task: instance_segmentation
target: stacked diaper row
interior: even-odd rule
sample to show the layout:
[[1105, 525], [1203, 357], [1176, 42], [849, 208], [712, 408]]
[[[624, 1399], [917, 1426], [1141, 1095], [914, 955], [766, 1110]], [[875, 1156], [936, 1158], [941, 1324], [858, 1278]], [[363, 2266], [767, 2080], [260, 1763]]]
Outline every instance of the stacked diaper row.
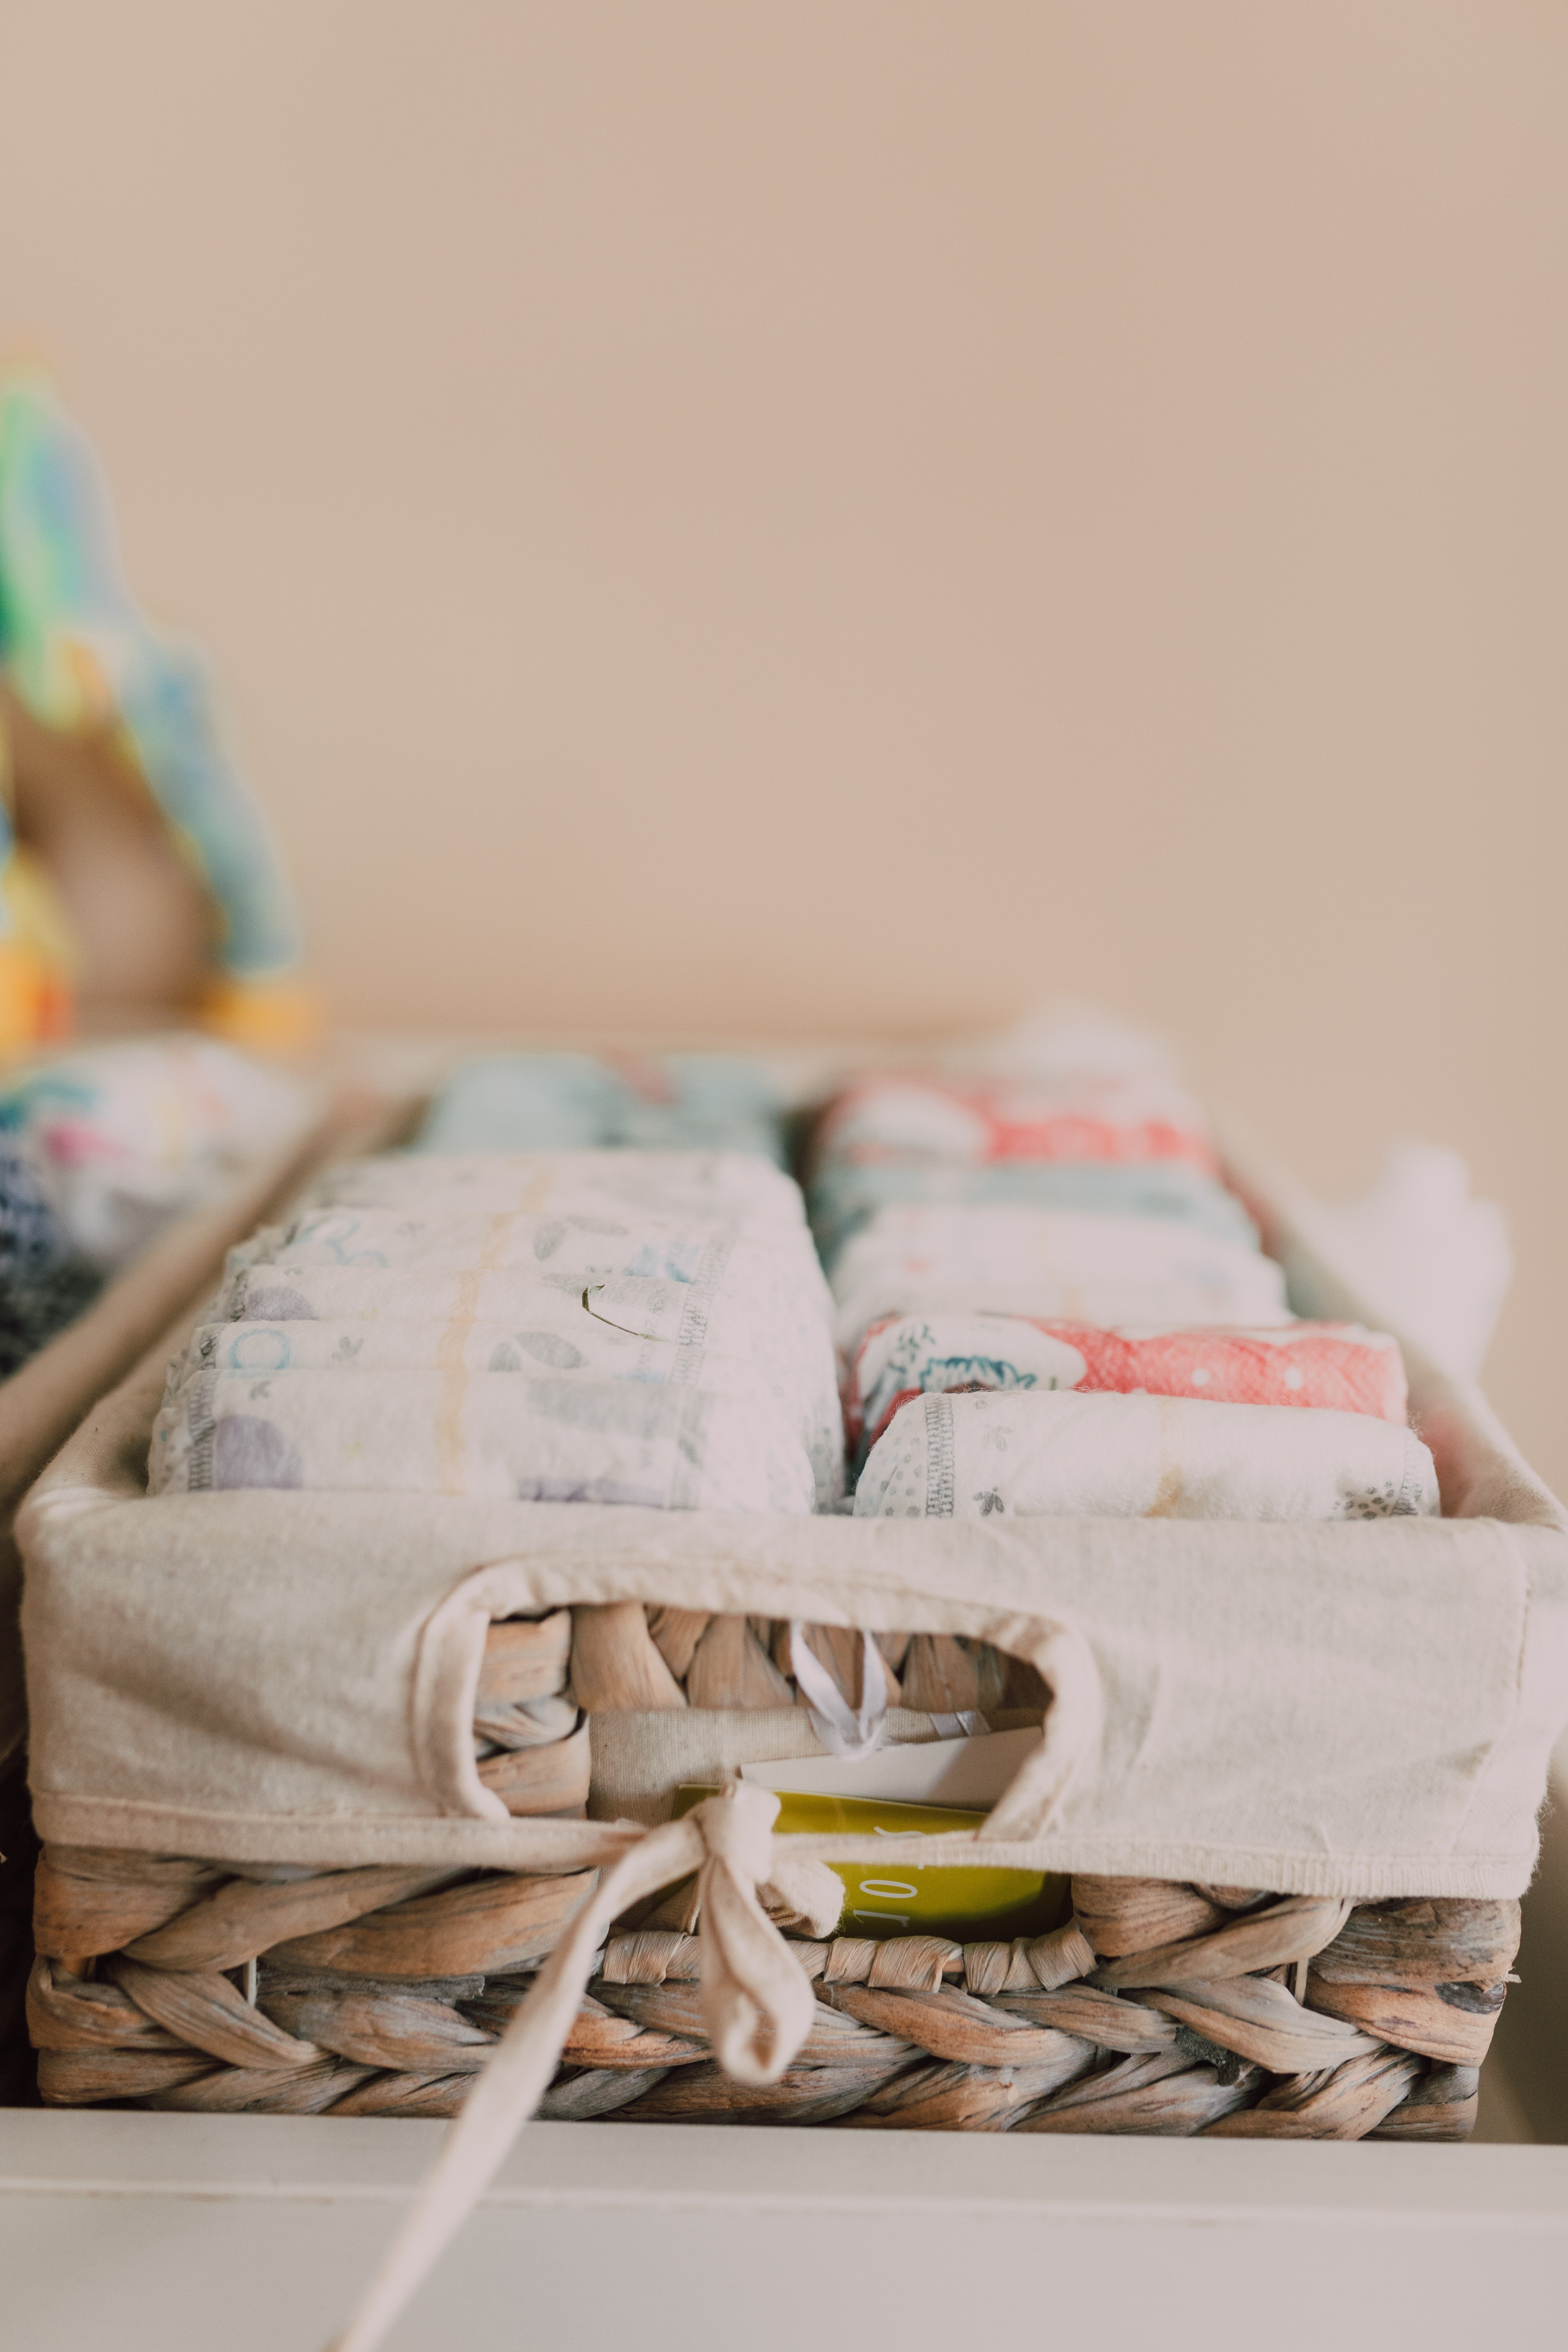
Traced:
[[1057, 1514], [1318, 1519], [1431, 1513], [1439, 1507], [1431, 1456], [1407, 1426], [1403, 1360], [1388, 1335], [1291, 1318], [1279, 1265], [1263, 1255], [1252, 1220], [1221, 1180], [1200, 1108], [1159, 1066], [1097, 1068], [1076, 1063], [1015, 1075], [900, 1072], [865, 1076], [831, 1104], [814, 1139], [810, 1205], [834, 1295], [858, 1516], [928, 1517]]
[[174, 1366], [154, 1431], [149, 1479], [153, 1492], [259, 1486], [413, 1492], [798, 1514], [832, 1507], [843, 1489], [843, 1442], [827, 1295], [796, 1185], [759, 1154], [623, 1149], [450, 1154], [424, 1150], [362, 1161], [332, 1171], [304, 1213], [233, 1252], [223, 1286]]

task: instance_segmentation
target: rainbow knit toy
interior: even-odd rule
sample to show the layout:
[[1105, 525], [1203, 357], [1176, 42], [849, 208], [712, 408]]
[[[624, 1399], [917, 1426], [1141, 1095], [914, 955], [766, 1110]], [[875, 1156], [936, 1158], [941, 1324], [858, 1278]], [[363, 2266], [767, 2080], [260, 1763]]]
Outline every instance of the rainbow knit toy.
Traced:
[[[17, 370], [0, 377], [0, 681], [38, 724], [64, 734], [108, 728], [140, 775], [174, 842], [209, 891], [216, 917], [216, 964], [203, 1013], [208, 1025], [244, 1044], [285, 1045], [302, 1041], [315, 1026], [314, 999], [300, 979], [300, 937], [297, 913], [262, 816], [219, 742], [205, 670], [191, 649], [156, 629], [134, 604], [122, 574], [106, 484], [90, 446], [38, 374]], [[0, 810], [0, 1052], [24, 1050], [69, 1026], [71, 942], [16, 849], [9, 791]], [[4, 712], [0, 709], [0, 782], [8, 782]]]

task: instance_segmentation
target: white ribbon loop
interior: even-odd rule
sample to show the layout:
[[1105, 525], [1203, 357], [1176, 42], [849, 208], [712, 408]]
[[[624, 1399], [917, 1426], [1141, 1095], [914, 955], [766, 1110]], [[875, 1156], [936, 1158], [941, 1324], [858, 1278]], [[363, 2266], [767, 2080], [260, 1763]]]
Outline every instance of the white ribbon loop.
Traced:
[[777, 2080], [795, 2055], [813, 2022], [813, 1989], [758, 1903], [755, 1888], [773, 1874], [778, 1798], [772, 1792], [741, 1782], [699, 1805], [689, 1816], [654, 1830], [607, 1874], [545, 1964], [448, 2131], [438, 2159], [332, 2352], [374, 2352], [489, 2183], [553, 2074], [606, 1930], [632, 1903], [699, 1870], [701, 1895], [700, 1949], [704, 2011], [716, 2054], [736, 2080], [755, 2084]]
[[863, 1632], [862, 1697], [858, 1710], [851, 1708], [833, 1675], [815, 1654], [806, 1640], [805, 1621], [795, 1620], [790, 1622], [790, 1667], [806, 1701], [812, 1730], [827, 1752], [847, 1762], [869, 1758], [882, 1745], [890, 1695], [882, 1653], [870, 1632]]

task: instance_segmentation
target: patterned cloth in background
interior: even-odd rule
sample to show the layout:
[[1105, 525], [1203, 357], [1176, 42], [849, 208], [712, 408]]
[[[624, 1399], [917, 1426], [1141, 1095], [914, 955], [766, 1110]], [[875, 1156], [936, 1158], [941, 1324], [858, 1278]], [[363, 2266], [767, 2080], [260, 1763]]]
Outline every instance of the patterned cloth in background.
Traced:
[[777, 1087], [761, 1064], [724, 1055], [671, 1055], [654, 1058], [592, 1056], [584, 1054], [511, 1053], [480, 1056], [458, 1067], [433, 1103], [415, 1149], [447, 1153], [599, 1148], [733, 1150], [784, 1160], [783, 1105]]
[[0, 1379], [15, 1371], [89, 1305], [103, 1281], [100, 1268], [72, 1246], [69, 1235], [47, 1201], [37, 1172], [27, 1157], [16, 1150], [0, 1149]]
[[889, 1319], [868, 1329], [856, 1353], [846, 1391], [846, 1426], [852, 1454], [862, 1455], [883, 1433], [896, 1411], [916, 1394], [984, 1390], [1071, 1390], [1191, 1396], [1213, 1402], [1303, 1407], [1367, 1413], [1403, 1426], [1408, 1412], [1404, 1360], [1394, 1339], [1352, 1325], [1298, 1322], [1249, 1330], [1216, 1329], [1110, 1330], [1084, 1324], [1004, 1316], [939, 1314]]
[[19, 1070], [0, 1090], [0, 1377], [16, 1369], [88, 1305], [107, 1275], [121, 1265], [171, 1217], [208, 1199], [228, 1177], [302, 1123], [308, 1099], [300, 1083], [211, 1039], [176, 1035], [87, 1050]]
[[1317, 1521], [1435, 1515], [1440, 1507], [1433, 1457], [1412, 1432], [1369, 1415], [1144, 1395], [1084, 1394], [1070, 1391], [926, 1395], [902, 1406], [868, 1457], [856, 1493], [855, 1516], [895, 1518], [1076, 1516]]

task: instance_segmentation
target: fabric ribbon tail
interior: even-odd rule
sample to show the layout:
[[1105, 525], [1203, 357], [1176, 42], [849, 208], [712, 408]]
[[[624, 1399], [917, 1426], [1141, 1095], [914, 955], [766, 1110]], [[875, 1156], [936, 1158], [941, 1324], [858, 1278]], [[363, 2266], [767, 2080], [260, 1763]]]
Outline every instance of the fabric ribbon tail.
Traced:
[[374, 2352], [482, 2195], [551, 2081], [584, 1992], [596, 1954], [610, 1923], [635, 1900], [690, 1874], [705, 1853], [700, 1828], [689, 1819], [657, 1829], [622, 1858], [577, 1915], [507, 2029], [447, 2136], [436, 2165], [402, 2223], [346, 2327], [333, 2340], [328, 2352]]

